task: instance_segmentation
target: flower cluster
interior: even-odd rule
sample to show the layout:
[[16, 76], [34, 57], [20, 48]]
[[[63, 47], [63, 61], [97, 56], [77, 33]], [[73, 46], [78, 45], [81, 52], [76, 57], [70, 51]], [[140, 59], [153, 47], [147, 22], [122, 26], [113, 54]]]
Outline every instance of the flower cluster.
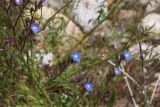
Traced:
[[[33, 33], [38, 33], [40, 31], [40, 27], [38, 23], [33, 22], [31, 25], [31, 29]], [[15, 4], [18, 6], [23, 5], [24, 1], [22, 0], [14, 0]], [[38, 5], [37, 6], [38, 8], [40, 3], [42, 6], [42, 2], [43, 3], [47, 0], [37, 0]]]
[[[130, 52], [126, 50], [123, 51], [123, 56], [126, 61], [130, 61], [132, 58], [132, 56]], [[114, 73], [116, 76], [120, 75], [121, 72], [120, 71], [119, 67], [115, 67], [114, 69]]]
[[[79, 53], [75, 51], [71, 53], [70, 56], [70, 57], [73, 62], [80, 63], [81, 56], [80, 53]], [[33, 21], [30, 26], [31, 31], [35, 34], [39, 32], [40, 32], [41, 28], [40, 30], [40, 25], [34, 21]], [[84, 85], [85, 90], [90, 92], [93, 91], [94, 87], [94, 84], [91, 82], [86, 82]], [[132, 55], [126, 50], [123, 51], [123, 56], [126, 61], [130, 61], [132, 59]], [[48, 64], [49, 61], [47, 60], [49, 59], [53, 56], [49, 54], [48, 54], [44, 56], [43, 60], [44, 64]], [[114, 69], [114, 73], [116, 76], [120, 75], [121, 72], [120, 71], [119, 67], [115, 67]], [[24, 1], [22, 0], [14, 0], [15, 4], [18, 6], [19, 6], [23, 5]], [[39, 0], [35, 1], [37, 2], [37, 8], [41, 7], [42, 5], [46, 0]], [[96, 12], [96, 17], [92, 19], [97, 19], [97, 18], [99, 14], [97, 13]], [[105, 2], [102, 0], [103, 1], [99, 2], [99, 4], [103, 4]], [[77, 8], [81, 8], [80, 6], [81, 6], [80, 4], [79, 7]], [[84, 13], [83, 11], [82, 13]], [[99, 11], [99, 8], [98, 9]], [[87, 11], [88, 13], [88, 10]], [[79, 11], [78, 12], [79, 14]], [[88, 23], [87, 24], [88, 26]]]
[[[72, 61], [79, 63], [80, 61], [81, 56], [80, 55], [79, 53], [75, 51], [76, 52], [72, 52], [70, 55], [70, 59], [71, 57]], [[91, 82], [86, 82], [84, 85], [85, 90], [89, 92], [93, 91], [94, 87], [94, 84]]]

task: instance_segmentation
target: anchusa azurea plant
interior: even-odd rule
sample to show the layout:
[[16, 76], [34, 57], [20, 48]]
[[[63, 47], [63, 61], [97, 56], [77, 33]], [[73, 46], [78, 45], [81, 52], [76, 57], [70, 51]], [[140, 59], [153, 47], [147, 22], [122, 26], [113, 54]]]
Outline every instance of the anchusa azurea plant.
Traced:
[[[93, 107], [97, 107], [102, 106], [113, 107], [115, 103], [120, 102], [119, 99], [125, 97], [125, 100], [131, 98], [125, 106], [130, 106], [132, 100], [136, 107], [137, 103], [145, 106], [149, 101], [150, 91], [146, 92], [147, 88], [146, 78], [149, 79], [146, 75], [145, 63], [144, 58], [140, 60], [135, 60], [134, 54], [130, 52], [130, 45], [134, 44], [134, 40], [139, 42], [144, 40], [147, 41], [143, 36], [141, 41], [136, 39], [141, 35], [146, 34], [146, 32], [135, 34], [141, 32], [136, 30], [128, 31], [131, 29], [129, 25], [125, 28], [126, 23], [120, 26], [116, 22], [121, 14], [114, 18], [118, 12], [123, 13], [128, 12], [124, 6], [131, 4], [126, 7], [133, 6], [132, 2], [125, 0], [116, 0], [108, 5], [111, 7], [104, 13], [101, 6], [107, 1], [105, 0], [58, 0], [0, 0], [0, 83], [1, 81], [0, 90], [0, 107], [6, 107], [10, 106], [23, 107], [31, 106], [36, 107], [86, 107], [84, 106]], [[131, 83], [138, 87], [135, 91], [139, 89], [142, 96], [144, 97], [135, 99], [132, 97], [136, 96], [132, 91]], [[76, 17], [72, 16], [72, 7], [73, 4], [77, 4], [78, 8], [76, 8]], [[115, 34], [119, 38], [125, 36], [126, 45], [120, 43], [122, 39], [114, 40], [112, 39], [116, 39]], [[89, 21], [82, 21], [84, 18], [78, 15], [87, 15]], [[61, 4], [56, 8], [51, 8], [47, 6]], [[140, 70], [143, 76], [132, 75], [136, 72], [136, 75]], [[124, 95], [115, 95], [115, 93], [121, 93], [123, 91]], [[132, 42], [127, 41], [128, 38], [134, 39]], [[106, 22], [101, 30], [101, 24], [106, 21]], [[125, 30], [119, 31], [122, 26], [124, 26]], [[124, 56], [119, 60], [117, 60], [119, 55]], [[85, 29], [82, 25], [81, 22], [85, 22]], [[112, 29], [117, 29], [116, 32], [112, 33]], [[142, 49], [140, 49], [140, 55], [144, 54], [143, 53]], [[43, 6], [53, 1], [55, 3]], [[140, 64], [140, 68], [134, 69], [134, 66], [139, 67]], [[82, 12], [84, 6], [86, 12]], [[144, 79], [136, 79], [141, 76]], [[126, 86], [130, 90], [126, 92]], [[136, 36], [129, 37], [134, 33]], [[103, 31], [107, 26], [107, 31]], [[109, 14], [105, 13], [109, 10]], [[138, 25], [134, 25], [133, 29]], [[115, 46], [118, 42], [119, 46]], [[134, 11], [139, 10], [134, 8]], [[77, 24], [76, 20], [80, 21]], [[118, 82], [123, 79], [125, 79], [121, 82]], [[153, 103], [151, 99], [150, 104]], [[111, 65], [108, 64], [109, 60]], [[129, 97], [128, 97], [130, 93], [131, 97]], [[85, 30], [88, 26], [89, 28]]]

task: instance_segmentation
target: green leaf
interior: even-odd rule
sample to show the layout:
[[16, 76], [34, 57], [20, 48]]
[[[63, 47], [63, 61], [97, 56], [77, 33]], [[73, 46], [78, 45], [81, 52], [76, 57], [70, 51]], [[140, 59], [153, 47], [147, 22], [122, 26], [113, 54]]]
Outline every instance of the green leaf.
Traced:
[[113, 107], [116, 97], [116, 93], [114, 88], [112, 94], [112, 95], [109, 100], [108, 103], [107, 107]]

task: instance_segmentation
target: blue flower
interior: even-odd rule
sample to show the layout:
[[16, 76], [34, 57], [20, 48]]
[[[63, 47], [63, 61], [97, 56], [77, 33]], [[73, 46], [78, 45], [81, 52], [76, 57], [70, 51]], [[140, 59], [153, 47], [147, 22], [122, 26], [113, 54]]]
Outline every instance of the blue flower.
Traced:
[[94, 84], [91, 82], [86, 82], [85, 85], [85, 90], [90, 92], [93, 91], [94, 87]]
[[32, 22], [31, 27], [32, 32], [37, 33], [40, 31], [40, 27], [39, 24], [35, 23], [33, 23]]
[[132, 59], [132, 55], [130, 54], [131, 53], [125, 50], [123, 51], [123, 55], [125, 59], [125, 60], [130, 61]]
[[119, 68], [114, 68], [114, 72], [117, 77], [120, 73], [120, 72]]
[[23, 4], [23, 0], [14, 0], [15, 4], [18, 5], [22, 5]]
[[77, 52], [72, 52], [70, 56], [74, 62], [80, 62], [80, 58], [81, 58], [80, 54]]

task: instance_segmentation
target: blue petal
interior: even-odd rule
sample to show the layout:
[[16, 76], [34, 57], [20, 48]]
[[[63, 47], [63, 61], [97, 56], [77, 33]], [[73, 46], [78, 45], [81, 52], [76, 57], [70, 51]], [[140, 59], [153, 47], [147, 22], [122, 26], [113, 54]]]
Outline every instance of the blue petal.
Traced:
[[39, 24], [35, 23], [32, 23], [31, 25], [31, 29], [34, 33], [38, 33], [40, 30]]
[[80, 54], [78, 52], [74, 52], [69, 56], [73, 59], [72, 60], [76, 62], [80, 62]]
[[132, 55], [130, 54], [131, 53], [125, 50], [123, 53], [125, 60], [130, 61], [132, 59]]
[[14, 0], [16, 5], [22, 5], [23, 4], [23, 0]]
[[94, 86], [92, 82], [86, 82], [85, 85], [85, 90], [91, 92], [89, 91], [93, 91]]
[[118, 68], [114, 68], [114, 72], [117, 77], [120, 73], [120, 70]]

